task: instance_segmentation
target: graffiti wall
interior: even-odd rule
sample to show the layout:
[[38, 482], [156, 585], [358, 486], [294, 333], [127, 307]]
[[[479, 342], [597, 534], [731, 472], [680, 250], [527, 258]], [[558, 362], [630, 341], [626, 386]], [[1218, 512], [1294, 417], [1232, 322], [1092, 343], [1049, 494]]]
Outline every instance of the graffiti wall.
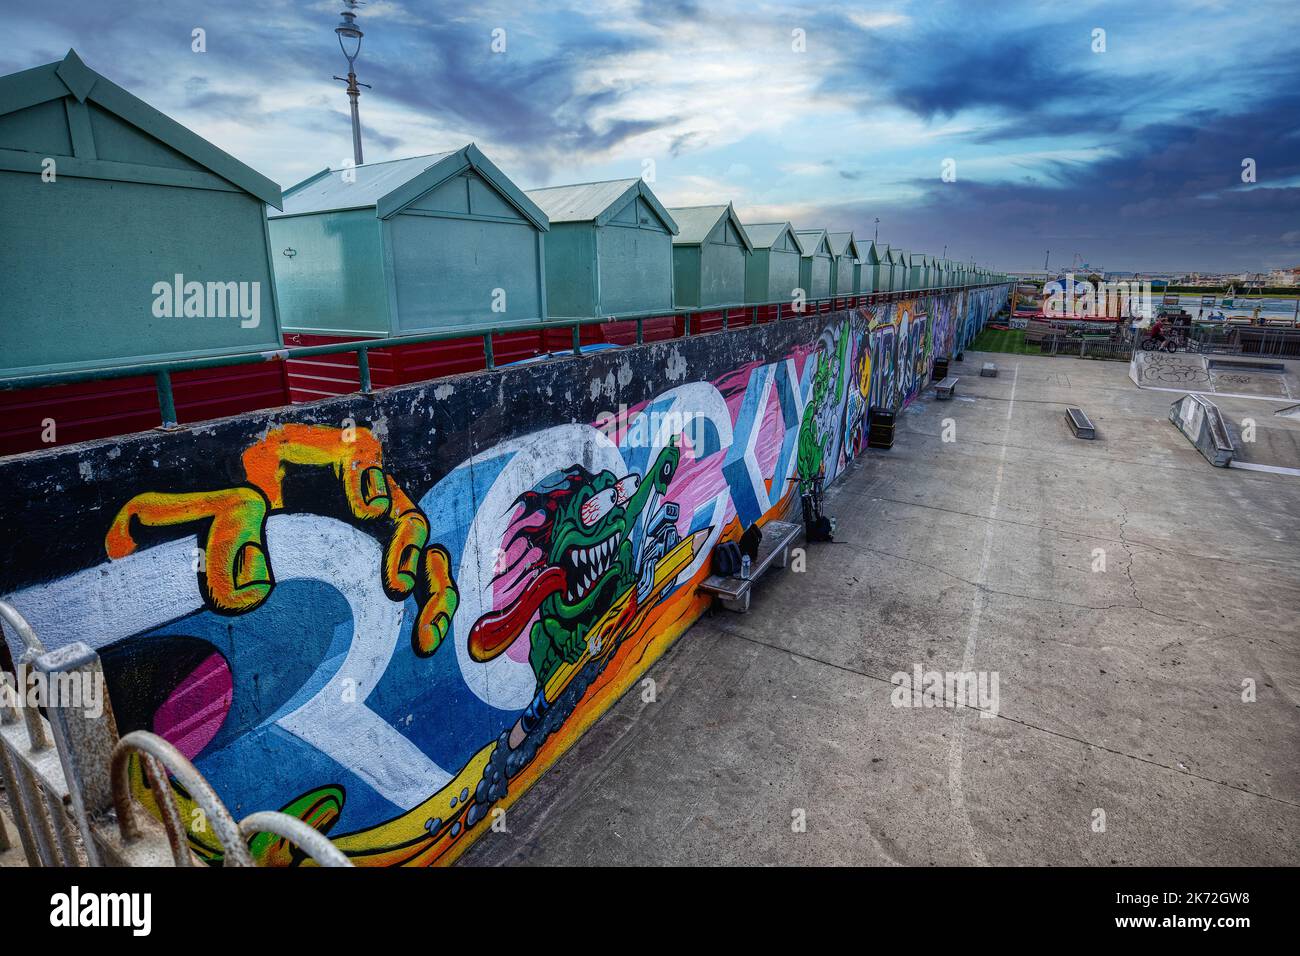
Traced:
[[863, 334], [869, 338], [868, 352], [871, 371], [871, 404], [898, 409], [909, 403], [929, 380], [935, 357], [955, 357], [967, 348], [992, 315], [1006, 304], [1006, 292], [1000, 289], [975, 291], [955, 296], [923, 297], [869, 307], [860, 311], [866, 328]]
[[[424, 865], [450, 862], [652, 664], [707, 606], [696, 591], [716, 544], [796, 507], [800, 481], [835, 478], [864, 448], [869, 407], [903, 407], [925, 386], [934, 357], [962, 349], [1006, 297], [1001, 289], [914, 300], [495, 371], [1, 460], [0, 478], [8, 491], [0, 588], [51, 648], [82, 640], [101, 654], [120, 731], [148, 728], [170, 740], [198, 766], [238, 817], [258, 809], [283, 809], [327, 833], [358, 865]], [[252, 849], [268, 863], [301, 862], [283, 842], [262, 836]], [[207, 833], [193, 832], [195, 851], [215, 863], [222, 852]], [[143, 803], [156, 805], [140, 774], [133, 781]]]

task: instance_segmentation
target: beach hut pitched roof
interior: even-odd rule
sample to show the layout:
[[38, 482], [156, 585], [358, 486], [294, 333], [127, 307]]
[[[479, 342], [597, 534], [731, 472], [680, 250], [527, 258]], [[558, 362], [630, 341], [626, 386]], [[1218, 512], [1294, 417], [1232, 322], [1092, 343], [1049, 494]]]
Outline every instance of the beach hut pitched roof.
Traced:
[[542, 209], [552, 222], [592, 222], [597, 226], [604, 226], [626, 205], [625, 200], [632, 195], [640, 196], [674, 236], [680, 232], [677, 223], [641, 178], [566, 185], [528, 190], [526, 195]]
[[550, 228], [547, 215], [471, 143], [461, 149], [334, 170], [326, 169], [285, 190], [283, 212], [272, 217], [375, 208], [378, 219], [389, 218], [431, 190], [467, 169], [471, 169], [496, 189], [525, 218], [542, 230]]
[[[278, 185], [85, 65], [71, 48], [64, 59], [0, 78], [0, 122], [9, 114], [72, 96], [79, 105], [90, 103], [126, 123], [194, 163], [272, 206], [279, 207], [282, 195]], [[88, 176], [94, 174], [97, 165], [109, 162], [96, 155], [90, 119], [83, 109], [75, 115], [69, 107], [68, 130], [74, 158]], [[112, 178], [154, 183], [184, 185], [185, 171], [162, 166], [115, 163]], [[38, 156], [34, 169], [40, 172]]]
[[860, 248], [852, 232], [837, 232], [828, 234], [828, 239], [833, 255], [837, 256], [849, 255], [852, 259], [857, 260], [861, 258]]
[[823, 229], [814, 229], [812, 230], [798, 230], [795, 234], [801, 240], [802, 250], [802, 255], [806, 258], [822, 253], [833, 256], [827, 235], [827, 231]]
[[387, 195], [452, 154], [454, 150], [396, 160], [369, 163], [337, 170], [325, 169], [285, 190], [284, 215], [292, 215], [374, 207]]
[[754, 247], [745, 227], [739, 219], [731, 202], [724, 205], [712, 205], [689, 207], [672, 207], [668, 211], [676, 222], [680, 231], [673, 238], [674, 245], [699, 245], [706, 241], [708, 237], [722, 219], [729, 219], [746, 250], [751, 252]]
[[783, 222], [752, 224], [747, 224], [745, 228], [755, 249], [769, 249], [776, 245], [783, 235], [788, 233], [800, 254], [803, 254], [804, 244], [790, 222]]

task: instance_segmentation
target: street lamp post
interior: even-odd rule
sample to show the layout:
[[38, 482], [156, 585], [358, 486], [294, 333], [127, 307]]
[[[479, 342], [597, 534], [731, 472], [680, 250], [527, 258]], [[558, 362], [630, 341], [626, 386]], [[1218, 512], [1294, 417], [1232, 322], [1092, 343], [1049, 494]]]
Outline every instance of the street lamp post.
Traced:
[[363, 164], [363, 156], [358, 104], [360, 92], [359, 87], [372, 88], [367, 84], [359, 83], [354, 68], [354, 62], [358, 55], [364, 34], [355, 22], [356, 15], [353, 11], [361, 0], [344, 0], [350, 8], [341, 13], [341, 20], [335, 30], [342, 51], [348, 63], [348, 73], [346, 78], [335, 75], [334, 79], [348, 83], [347, 94], [350, 100], [354, 161], [357, 166]]
[[879, 217], [874, 217], [875, 228], [873, 238], [873, 243], [878, 242], [878, 225], [880, 221]]

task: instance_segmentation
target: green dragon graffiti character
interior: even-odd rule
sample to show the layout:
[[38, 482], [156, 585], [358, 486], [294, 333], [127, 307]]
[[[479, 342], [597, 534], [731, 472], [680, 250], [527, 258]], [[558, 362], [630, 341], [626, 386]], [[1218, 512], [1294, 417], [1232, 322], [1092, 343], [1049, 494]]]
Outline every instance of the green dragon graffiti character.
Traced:
[[[816, 352], [811, 395], [805, 406], [798, 439], [797, 454], [797, 474], [802, 488], [825, 473], [825, 460], [829, 453], [833, 433], [829, 419], [831, 410], [840, 406], [843, 397], [844, 379], [843, 369], [848, 339], [848, 334], [840, 334], [835, 349], [835, 361], [839, 374], [833, 371], [827, 349], [823, 347]], [[834, 402], [828, 402], [834, 384]]]
[[662, 450], [645, 478], [633, 473], [620, 477], [605, 469], [594, 475], [581, 465], [573, 465], [539, 490], [528, 491], [519, 497], [514, 539], [522, 539], [543, 555], [524, 571], [533, 576], [526, 589], [506, 607], [479, 618], [467, 639], [472, 660], [489, 661], [504, 651], [531, 621], [529, 660], [538, 682], [538, 694], [521, 720], [525, 734], [547, 708], [545, 685], [563, 664], [576, 664], [588, 650], [588, 633], [619, 596], [635, 587], [637, 599], [644, 599], [654, 584], [655, 563], [677, 542], [675, 523], [680, 509], [669, 501], [650, 511], [637, 548], [632, 533], [650, 502], [665, 493], [680, 460], [680, 450], [672, 445]]

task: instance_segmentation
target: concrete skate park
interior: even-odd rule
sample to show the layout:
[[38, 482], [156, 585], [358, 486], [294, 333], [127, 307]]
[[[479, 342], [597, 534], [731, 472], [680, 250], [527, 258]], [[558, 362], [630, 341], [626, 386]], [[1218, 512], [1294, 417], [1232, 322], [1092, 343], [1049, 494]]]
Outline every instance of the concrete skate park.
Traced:
[[[1300, 479], [1287, 474], [1213, 467], [1168, 419], [1175, 392], [1136, 387], [1126, 364], [969, 352], [949, 370], [961, 379], [951, 402], [935, 401], [930, 387], [900, 416], [894, 448], [858, 460], [827, 496], [826, 508], [839, 519], [835, 543], [808, 546], [807, 571], [765, 578], [747, 615], [713, 612], [646, 673], [657, 682], [656, 702], [628, 692], [510, 812], [508, 832], [487, 833], [465, 858], [467, 863], [858, 864], [1294, 865], [1300, 858], [1300, 779], [1295, 758], [1299, 729]], [[1244, 419], [1256, 421], [1255, 443], [1234, 442], [1242, 459], [1283, 469], [1300, 468], [1300, 421], [1273, 413], [1295, 403], [1295, 362], [1282, 372], [1209, 371], [1203, 383], [1238, 438]], [[995, 719], [967, 709], [892, 707], [890, 676], [919, 662], [929, 669], [998, 671], [1002, 703]], [[1082, 407], [1097, 426], [1094, 441], [1075, 439], [1063, 415], [1068, 406]], [[983, 362], [998, 364], [997, 378], [978, 376]], [[955, 441], [943, 441], [945, 418], [955, 424]], [[803, 833], [790, 826], [799, 809], [807, 820]], [[1255, 700], [1243, 701], [1244, 682], [1253, 682]]]

